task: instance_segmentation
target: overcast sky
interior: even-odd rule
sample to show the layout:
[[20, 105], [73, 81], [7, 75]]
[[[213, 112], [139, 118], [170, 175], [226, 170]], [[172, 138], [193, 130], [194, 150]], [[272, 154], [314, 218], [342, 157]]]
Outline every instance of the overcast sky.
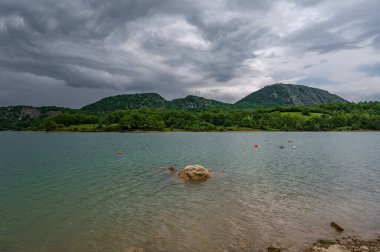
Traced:
[[263, 86], [279, 82], [299, 84], [325, 89], [351, 101], [380, 100], [380, 0], [335, 0], [324, 1], [310, 0], [288, 1], [246, 0], [106, 0], [66, 0], [62, 1], [42, 0], [0, 0], [0, 106], [21, 104], [32, 105], [56, 105], [77, 108], [104, 97], [117, 94], [143, 92], [156, 92], [168, 99], [178, 98], [191, 94], [232, 103]]

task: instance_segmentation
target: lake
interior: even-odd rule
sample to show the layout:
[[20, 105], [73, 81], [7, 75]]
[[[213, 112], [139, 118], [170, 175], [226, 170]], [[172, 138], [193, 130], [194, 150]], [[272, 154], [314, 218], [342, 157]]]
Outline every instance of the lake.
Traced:
[[[342, 235], [359, 234], [365, 237], [380, 233], [380, 132], [265, 132], [153, 133], [53, 133], [31, 132], [0, 132], [0, 251], [122, 251], [129, 247], [142, 247], [148, 251], [255, 251], [264, 249], [273, 242], [292, 252], [320, 238], [341, 238], [330, 226], [330, 222], [335, 221], [346, 229]], [[164, 169], [173, 165], [180, 168], [188, 164], [201, 164], [217, 173], [207, 181], [195, 184], [181, 182]], [[120, 149], [124, 154], [117, 154]]]

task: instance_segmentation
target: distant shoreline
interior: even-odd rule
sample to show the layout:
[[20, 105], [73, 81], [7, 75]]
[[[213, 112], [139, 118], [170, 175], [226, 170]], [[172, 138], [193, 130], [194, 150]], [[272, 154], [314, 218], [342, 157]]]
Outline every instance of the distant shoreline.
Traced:
[[246, 129], [242, 130], [224, 130], [220, 131], [216, 130], [192, 131], [184, 130], [160, 130], [162, 131], [154, 130], [144, 130], [122, 131], [103, 131], [99, 130], [95, 131], [85, 130], [86, 131], [76, 130], [53, 130], [49, 131], [39, 130], [1, 130], [0, 132], [31, 132], [54, 133], [62, 133], [60, 132], [69, 133], [181, 133], [179, 132], [188, 133], [227, 133], [231, 132], [238, 133], [242, 133], [265, 132], [302, 132], [306, 133], [319, 132], [326, 132], [324, 133], [331, 132], [380, 132], [379, 130], [336, 130], [322, 131], [318, 131], [286, 130], [288, 131], [282, 130], [269, 130], [255, 129], [249, 130]]

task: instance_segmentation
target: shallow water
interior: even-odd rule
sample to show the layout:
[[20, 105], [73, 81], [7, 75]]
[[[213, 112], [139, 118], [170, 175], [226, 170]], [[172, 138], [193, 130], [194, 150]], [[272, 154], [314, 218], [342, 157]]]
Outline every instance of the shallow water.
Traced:
[[[363, 235], [380, 233], [380, 134], [376, 132], [336, 132], [316, 133], [302, 132], [186, 133], [50, 133], [28, 132], [0, 132], [0, 251], [121, 251], [130, 246], [143, 247], [148, 251], [255, 251], [265, 248], [273, 242], [291, 251], [295, 250], [316, 239], [326, 237], [340, 237], [328, 224], [334, 220], [345, 228], [344, 234], [358, 233]], [[201, 164], [216, 171], [217, 175], [205, 183], [195, 184], [181, 183], [163, 169], [172, 165], [181, 167], [187, 164]], [[252, 148], [252, 144], [258, 144], [259, 148]], [[122, 149], [122, 156], [116, 153]]]

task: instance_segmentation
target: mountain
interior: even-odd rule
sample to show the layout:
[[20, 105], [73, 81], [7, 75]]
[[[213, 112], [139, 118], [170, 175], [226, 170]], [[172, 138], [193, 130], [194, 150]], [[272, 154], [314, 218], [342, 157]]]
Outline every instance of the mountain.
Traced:
[[230, 106], [230, 104], [228, 104], [214, 100], [196, 96], [190, 95], [184, 98], [175, 99], [171, 101], [168, 101], [158, 94], [154, 93], [141, 93], [139, 94], [129, 94], [113, 96], [105, 98], [96, 102], [83, 107], [81, 110], [90, 113], [96, 113], [94, 114], [104, 113], [120, 109], [146, 108], [163, 109], [178, 109], [197, 110], [201, 110], [211, 108], [218, 108]]
[[301, 85], [285, 84], [272, 84], [252, 93], [234, 104], [230, 104], [193, 95], [189, 95], [184, 98], [175, 99], [171, 101], [164, 99], [161, 95], [154, 93], [127, 94], [108, 97], [83, 107], [80, 111], [93, 114], [101, 114], [120, 109], [150, 108], [159, 109], [174, 109], [197, 110], [225, 108], [244, 109], [250, 109], [292, 105], [299, 106], [304, 106], [340, 102], [347, 102], [342, 98], [321, 89], [313, 88]]
[[120, 109], [146, 108], [152, 108], [161, 109], [170, 108], [171, 104], [160, 95], [156, 93], [139, 93], [137, 94], [127, 94], [108, 97], [100, 100], [94, 103], [85, 106], [80, 110], [90, 113], [104, 113]]
[[340, 97], [327, 91], [321, 89], [304, 86], [303, 85], [285, 84], [280, 83], [267, 86], [257, 91], [252, 93], [235, 103], [235, 104], [239, 106], [253, 104], [257, 105], [260, 104], [265, 105], [282, 106], [286, 105], [305, 106], [321, 104], [341, 102], [348, 102]]
[[202, 97], [191, 95], [186, 96], [188, 97], [183, 98], [175, 99], [171, 101], [173, 108], [180, 109], [195, 110], [199, 110], [211, 108], [220, 108], [232, 106], [229, 104], [218, 101], [211, 99], [207, 99]]

